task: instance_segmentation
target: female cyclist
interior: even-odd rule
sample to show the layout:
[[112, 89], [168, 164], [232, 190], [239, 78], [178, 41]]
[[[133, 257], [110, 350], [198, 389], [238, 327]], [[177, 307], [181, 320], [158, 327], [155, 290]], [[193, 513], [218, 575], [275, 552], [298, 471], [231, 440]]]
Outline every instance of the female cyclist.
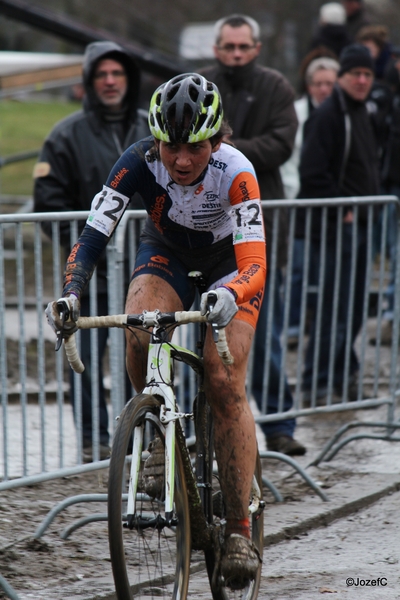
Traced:
[[[226, 535], [221, 571], [228, 585], [230, 578], [245, 583], [254, 577], [259, 565], [259, 555], [250, 540], [248, 504], [256, 457], [255, 423], [245, 393], [247, 362], [261, 303], [266, 273], [266, 250], [259, 190], [253, 166], [238, 150], [223, 141], [230, 135], [230, 127], [224, 122], [220, 95], [216, 86], [197, 73], [180, 75], [161, 85], [154, 93], [150, 103], [149, 123], [152, 136], [136, 143], [126, 150], [113, 168], [102, 190], [95, 196], [87, 223], [66, 264], [63, 293], [69, 304], [75, 322], [79, 316], [79, 298], [111, 236], [135, 192], [140, 193], [148, 216], [140, 241], [133, 274], [126, 301], [126, 313], [140, 313], [144, 309], [166, 311], [189, 310], [194, 298], [194, 288], [187, 274], [193, 270], [202, 271], [209, 288], [217, 293], [217, 302], [207, 319], [226, 329], [227, 339], [235, 363], [231, 367], [223, 365], [218, 356], [210, 327], [207, 333], [204, 356], [206, 394], [213, 413], [215, 430], [215, 449], [222, 491], [227, 507]], [[127, 369], [135, 390], [139, 392], [145, 387], [147, 337], [127, 332]], [[56, 331], [60, 329], [60, 320], [55, 301], [46, 308], [47, 319]], [[201, 297], [201, 311], [206, 314], [207, 292]]]

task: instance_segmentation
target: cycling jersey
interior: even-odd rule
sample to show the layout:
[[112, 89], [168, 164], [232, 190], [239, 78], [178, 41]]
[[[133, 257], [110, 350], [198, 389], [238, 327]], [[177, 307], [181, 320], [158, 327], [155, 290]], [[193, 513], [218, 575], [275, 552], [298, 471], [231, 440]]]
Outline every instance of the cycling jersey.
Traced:
[[83, 232], [67, 260], [64, 295], [73, 292], [79, 296], [89, 279], [99, 258], [135, 192], [140, 194], [148, 214], [148, 220], [145, 227], [145, 234], [157, 238], [177, 253], [184, 253], [186, 261], [190, 261], [190, 257], [209, 251], [213, 244], [227, 243], [233, 245], [238, 274], [225, 285], [235, 292], [238, 304], [247, 302], [263, 288], [266, 273], [265, 240], [258, 184], [252, 165], [236, 148], [224, 143], [212, 154], [207, 168], [199, 179], [193, 185], [181, 186], [173, 181], [154, 150], [154, 138], [146, 138], [128, 148], [114, 166], [102, 191], [94, 197], [90, 214]]

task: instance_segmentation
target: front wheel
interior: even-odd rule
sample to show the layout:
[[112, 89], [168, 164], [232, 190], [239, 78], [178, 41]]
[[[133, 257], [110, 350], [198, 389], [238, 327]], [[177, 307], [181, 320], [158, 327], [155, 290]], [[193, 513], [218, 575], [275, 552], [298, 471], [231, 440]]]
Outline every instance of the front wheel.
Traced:
[[143, 469], [144, 461], [142, 449], [137, 450], [140, 455], [135, 515], [126, 515], [127, 498], [131, 479], [134, 475], [129, 473], [128, 466], [134, 432], [138, 427], [143, 432], [156, 432], [165, 446], [165, 435], [164, 428], [159, 419], [161, 401], [152, 395], [139, 394], [127, 404], [121, 414], [113, 442], [109, 472], [108, 501], [108, 520], [110, 553], [117, 598], [121, 600], [135, 599], [140, 600], [155, 598], [166, 598], [174, 600], [185, 600], [187, 595], [190, 561], [190, 528], [188, 498], [181, 455], [177, 444], [175, 454], [175, 477], [174, 506], [172, 518], [166, 520], [163, 499], [151, 499], [144, 491], [143, 478]]

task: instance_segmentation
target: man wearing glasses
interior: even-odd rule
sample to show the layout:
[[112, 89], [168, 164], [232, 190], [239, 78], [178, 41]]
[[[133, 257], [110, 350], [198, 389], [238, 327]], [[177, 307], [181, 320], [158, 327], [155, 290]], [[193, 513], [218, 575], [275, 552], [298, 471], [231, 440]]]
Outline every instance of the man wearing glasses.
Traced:
[[[215, 39], [214, 52], [216, 60], [215, 66], [204, 68], [202, 74], [217, 85], [221, 94], [225, 117], [233, 129], [231, 141], [254, 165], [263, 200], [285, 198], [279, 168], [291, 155], [297, 128], [297, 119], [294, 107], [295, 94], [288, 81], [279, 72], [256, 63], [261, 49], [259, 24], [247, 15], [235, 14], [218, 20], [215, 25]], [[279, 221], [277, 262], [274, 269], [271, 259], [273, 211], [264, 211], [267, 245], [268, 272], [264, 297], [257, 328], [255, 342], [256, 364], [253, 373], [251, 391], [263, 413], [273, 413], [289, 410], [293, 404], [293, 399], [285, 377], [282, 404], [279, 404], [280, 373], [284, 367], [281, 363], [282, 354], [280, 340], [282, 325], [282, 302], [280, 297], [281, 271], [286, 259], [286, 218], [280, 211]], [[295, 419], [291, 419], [261, 425], [266, 436], [268, 449], [292, 455], [304, 454], [306, 449], [293, 438]], [[267, 343], [266, 328], [270, 290], [271, 286], [273, 290], [273, 319], [271, 341], [271, 354], [269, 365], [265, 364]], [[268, 367], [268, 389], [265, 385], [264, 374]]]
[[[132, 57], [120, 46], [113, 42], [106, 41], [90, 43], [86, 48], [83, 63], [83, 79], [84, 93], [83, 108], [57, 123], [44, 142], [39, 160], [34, 169], [34, 212], [89, 210], [94, 196], [101, 187], [110, 170], [124, 150], [134, 142], [149, 135], [146, 112], [137, 108], [140, 88], [140, 71]], [[109, 444], [108, 416], [103, 383], [102, 364], [107, 342], [107, 329], [98, 331], [99, 397], [99, 459], [109, 458]], [[92, 383], [89, 368], [82, 377], [82, 432], [83, 462], [92, 462]], [[108, 313], [107, 283], [107, 266], [105, 256], [97, 265], [97, 314], [104, 315]], [[91, 365], [90, 331], [83, 331], [81, 335], [81, 356], [87, 365]], [[61, 243], [68, 257], [71, 246], [69, 221], [63, 221], [60, 226]], [[74, 379], [71, 371], [71, 388], [70, 395], [76, 423], [81, 422], [75, 396]], [[89, 294], [85, 293], [81, 300], [81, 315], [89, 315]], [[43, 222], [43, 229], [50, 237], [52, 233], [51, 222]], [[132, 388], [127, 379], [127, 398]], [[140, 201], [130, 207], [142, 208]]]

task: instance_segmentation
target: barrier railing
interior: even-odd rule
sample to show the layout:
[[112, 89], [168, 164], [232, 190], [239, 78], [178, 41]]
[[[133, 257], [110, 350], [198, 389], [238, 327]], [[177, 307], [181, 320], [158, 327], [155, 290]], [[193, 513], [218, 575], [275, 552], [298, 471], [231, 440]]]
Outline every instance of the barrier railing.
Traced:
[[[285, 279], [282, 333], [282, 359], [280, 372], [278, 413], [268, 415], [268, 374], [271, 355], [271, 333], [273, 318], [274, 276], [269, 290], [270, 298], [265, 336], [266, 342], [266, 356], [261, 415], [256, 418], [259, 423], [276, 421], [306, 415], [387, 406], [387, 418], [382, 422], [355, 422], [349, 427], [382, 427], [382, 433], [372, 436], [367, 432], [341, 440], [338, 438], [350, 428], [344, 427], [326, 446], [313, 464], [332, 457], [346, 443], [360, 437], [398, 441], [394, 434], [400, 426], [395, 417], [396, 401], [399, 394], [398, 359], [399, 326], [395, 317], [392, 323], [392, 340], [389, 346], [382, 346], [383, 305], [388, 283], [392, 284], [394, 300], [394, 315], [398, 314], [400, 292], [399, 199], [393, 195], [372, 197], [344, 198], [262, 202], [264, 207], [273, 212], [273, 233], [269, 270], [273, 274], [277, 267], [278, 223], [283, 211], [289, 210], [288, 222], [289, 230]], [[336, 391], [334, 355], [338, 334], [337, 326], [340, 303], [340, 273], [343, 268], [343, 255], [345, 216], [350, 209], [353, 214], [352, 238], [346, 265], [349, 270], [349, 299], [346, 316], [344, 364], [340, 396]], [[296, 213], [303, 211], [304, 233], [302, 240], [303, 264], [297, 348], [294, 361], [293, 352], [289, 352], [290, 325], [289, 320], [293, 265], [296, 255]], [[329, 343], [329, 364], [325, 388], [321, 391], [318, 376], [319, 354], [327, 351], [323, 346], [326, 337], [321, 342], [322, 322], [324, 311], [324, 281], [329, 276], [327, 255], [332, 258], [333, 248], [335, 261], [332, 276], [332, 321]], [[360, 328], [355, 344], [358, 355], [358, 392], [356, 400], [347, 396], [352, 376], [352, 354], [351, 325], [357, 311]], [[356, 278], [358, 272], [357, 263], [362, 253], [357, 245], [363, 236], [365, 288], [359, 304], [355, 304], [358, 282]], [[285, 374], [291, 379], [294, 399], [293, 409], [283, 413]], [[308, 349], [310, 333], [307, 329], [307, 315], [311, 298], [315, 346], [313, 354]], [[394, 269], [388, 260], [389, 246], [388, 223], [395, 235]], [[305, 389], [305, 363], [308, 353], [309, 365], [312, 358], [311, 385]], [[319, 210], [318, 244], [312, 237], [316, 235], [311, 222]], [[373, 337], [375, 342], [373, 348], [368, 341]], [[315, 251], [319, 259], [315, 268]], [[254, 360], [252, 368], [259, 368]]]
[[[394, 207], [397, 215], [398, 199], [394, 196], [290, 201], [263, 201], [263, 207], [272, 213], [273, 231], [270, 246], [269, 276], [273, 282], [277, 263], [279, 219], [288, 217], [288, 236], [283, 303], [282, 356], [278, 413], [268, 414], [269, 364], [272, 350], [270, 333], [274, 316], [273, 303], [269, 302], [265, 339], [266, 360], [259, 366], [253, 352], [250, 360], [248, 387], [250, 392], [253, 365], [264, 370], [262, 411], [255, 418], [260, 423], [319, 413], [387, 406], [384, 440], [398, 428], [395, 411], [399, 385], [397, 371], [399, 326], [396, 318], [393, 323], [393, 344], [384, 348], [380, 342], [385, 286], [390, 277], [390, 267], [386, 256], [388, 207]], [[85, 220], [87, 212], [0, 215], [0, 361], [2, 440], [0, 451], [0, 490], [79, 472], [107, 467], [109, 461], [99, 461], [99, 422], [98, 417], [99, 387], [96, 332], [91, 337], [91, 366], [93, 414], [93, 463], [82, 464], [81, 376], [74, 377], [76, 403], [74, 420], [68, 397], [70, 388], [68, 369], [62, 352], [54, 353], [54, 336], [43, 316], [47, 302], [62, 295], [62, 273], [65, 257], [60, 247], [60, 225], [70, 223], [71, 245], [78, 238], [78, 223]], [[363, 224], [368, 250], [366, 260], [367, 283], [362, 303], [361, 329], [356, 343], [359, 355], [360, 399], [351, 402], [334, 394], [332, 362], [329, 367], [326, 398], [322, 401], [316, 397], [318, 389], [315, 369], [309, 398], [306, 402], [302, 387], [304, 356], [308, 334], [306, 327], [307, 299], [312, 293], [316, 325], [320, 323], [323, 305], [321, 293], [327, 244], [332, 244], [327, 235], [329, 216], [332, 210], [341, 215], [351, 207], [357, 224], [363, 211]], [[126, 256], [132, 268], [144, 211], [127, 211], [108, 247], [109, 312], [123, 312], [125, 295], [124, 273]], [[295, 353], [287, 348], [293, 259], [295, 255], [295, 223], [299, 210], [305, 210], [304, 266], [298, 344]], [[109, 349], [105, 370], [109, 397], [110, 433], [112, 437], [114, 419], [120, 412], [127, 394], [125, 378], [121, 376], [125, 369], [123, 331], [111, 330], [109, 336]], [[321, 250], [317, 282], [309, 280], [312, 239], [311, 234], [312, 212], [321, 208]], [[194, 383], [182, 366], [176, 375], [181, 403], [193, 397]], [[294, 397], [293, 409], [283, 412], [285, 374], [289, 379]], [[395, 315], [399, 312], [400, 246], [398, 242], [395, 285]], [[96, 276], [90, 282], [90, 312], [97, 313]], [[345, 354], [344, 389], [349, 380], [350, 347], [347, 341]], [[338, 304], [338, 284], [334, 284], [333, 323]], [[51, 240], [43, 233], [41, 225], [45, 222], [51, 223]], [[371, 318], [370, 311], [371, 297], [375, 299], [378, 315]], [[376, 343], [374, 348], [367, 343], [371, 331], [375, 331]], [[381, 239], [375, 256], [373, 242], [378, 232]], [[349, 281], [353, 290], [356, 283], [353, 268]], [[383, 217], [378, 228], [375, 217], [377, 210]], [[336, 233], [340, 240], [342, 222], [339, 218]], [[361, 399], [367, 387], [369, 399]], [[273, 299], [274, 289], [270, 284], [269, 293]], [[193, 335], [188, 328], [184, 335]]]
[[[74, 377], [75, 397], [75, 421], [68, 399], [70, 388], [68, 368], [62, 352], [54, 353], [54, 336], [44, 317], [44, 308], [50, 300], [60, 297], [62, 290], [62, 272], [66, 257], [60, 247], [60, 225], [69, 224], [71, 247], [78, 237], [78, 223], [82, 224], [89, 213], [74, 212], [70, 213], [22, 214], [0, 215], [0, 361], [2, 440], [0, 451], [0, 473], [4, 480], [1, 486], [12, 487], [24, 481], [45, 479], [72, 471], [93, 469], [93, 464], [82, 465], [82, 395], [81, 376]], [[91, 336], [92, 365], [86, 365], [91, 374], [93, 414], [93, 460], [99, 459], [99, 421], [97, 408], [99, 403], [99, 375], [96, 357], [97, 351], [96, 330]], [[111, 390], [110, 421], [111, 435], [114, 419], [121, 410], [119, 392], [123, 362], [118, 363], [118, 376], [116, 372], [115, 353], [110, 350], [111, 378], [106, 387]], [[118, 293], [114, 283], [116, 272], [114, 261], [110, 270], [111, 308], [119, 296], [123, 306], [124, 288]], [[97, 314], [97, 279], [93, 277], [90, 284], [90, 311]], [[42, 223], [50, 223], [51, 239], [42, 232]], [[120, 337], [114, 346], [118, 346], [120, 356], [123, 345]], [[136, 211], [135, 219], [143, 218], [145, 211]], [[114, 252], [112, 240], [108, 253], [111, 258]]]

